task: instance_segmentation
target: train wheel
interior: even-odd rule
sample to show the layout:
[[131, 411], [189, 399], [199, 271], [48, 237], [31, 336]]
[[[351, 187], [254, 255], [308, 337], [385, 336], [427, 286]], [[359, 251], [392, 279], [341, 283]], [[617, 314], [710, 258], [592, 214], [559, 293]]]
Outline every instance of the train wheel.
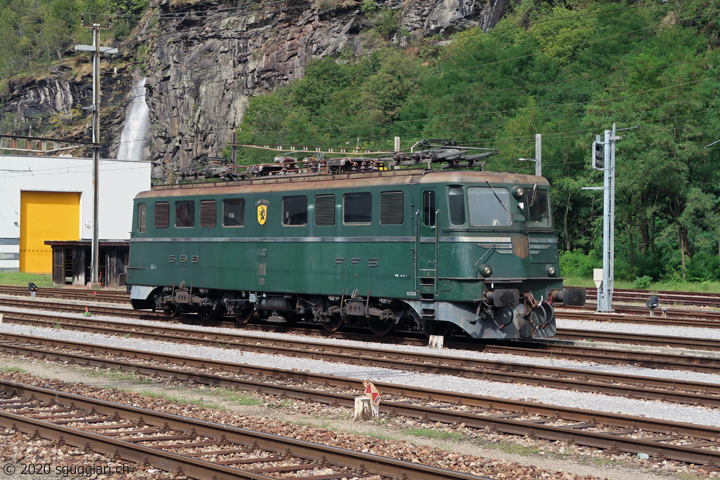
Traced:
[[178, 317], [180, 313], [181, 309], [179, 305], [177, 304], [169, 304], [171, 305], [166, 305], [163, 310], [164, 313], [168, 316], [174, 318]]
[[239, 312], [234, 315], [235, 322], [241, 325], [245, 325], [250, 322], [253, 317], [255, 312], [251, 309], [247, 309]]
[[384, 336], [390, 333], [393, 329], [395, 325], [395, 320], [391, 318], [385, 319], [375, 317], [371, 317], [366, 320], [370, 329], [375, 335], [380, 336]]
[[220, 313], [219, 309], [207, 306], [200, 306], [197, 310], [197, 314], [200, 319], [205, 322], [213, 321], [218, 318]]
[[325, 321], [320, 322], [324, 329], [330, 332], [334, 332], [340, 329], [344, 322], [341, 316], [337, 316], [335, 317], [330, 317]]

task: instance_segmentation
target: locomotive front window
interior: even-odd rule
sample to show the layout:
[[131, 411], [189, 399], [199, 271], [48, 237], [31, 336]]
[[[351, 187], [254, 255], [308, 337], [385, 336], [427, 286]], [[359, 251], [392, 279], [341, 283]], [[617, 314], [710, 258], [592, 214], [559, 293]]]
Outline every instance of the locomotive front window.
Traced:
[[470, 220], [471, 225], [476, 226], [506, 226], [511, 225], [510, 198], [508, 189], [496, 187], [472, 187], [468, 189], [468, 200]]
[[244, 225], [244, 217], [245, 199], [239, 198], [223, 199], [223, 227], [239, 227]]
[[175, 204], [175, 227], [184, 228], [193, 227], [195, 219], [195, 206], [194, 201], [177, 201]]
[[145, 232], [146, 228], [146, 203], [139, 203], [137, 207], [137, 232]]
[[164, 229], [169, 227], [169, 202], [156, 202], [154, 210], [154, 220], [155, 228], [160, 229]]
[[452, 225], [464, 225], [466, 220], [465, 213], [465, 205], [463, 192], [463, 188], [458, 186], [459, 187], [450, 187], [448, 191], [448, 201], [450, 221]]
[[535, 184], [532, 189], [525, 189], [524, 200], [526, 206], [526, 226], [542, 226], [547, 227], [551, 226], [551, 222], [550, 205], [548, 191], [537, 188], [537, 184]]
[[344, 223], [349, 224], [369, 224], [372, 220], [372, 197], [370, 193], [351, 193], [344, 195]]
[[289, 226], [301, 226], [307, 224], [307, 196], [289, 196], [283, 198], [283, 224]]

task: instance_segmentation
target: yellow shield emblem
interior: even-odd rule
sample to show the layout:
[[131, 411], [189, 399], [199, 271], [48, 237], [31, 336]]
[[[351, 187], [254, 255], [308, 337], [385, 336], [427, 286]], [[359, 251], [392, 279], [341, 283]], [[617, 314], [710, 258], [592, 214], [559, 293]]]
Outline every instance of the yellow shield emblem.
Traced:
[[262, 204], [257, 206], [257, 215], [258, 223], [263, 226], [266, 222], [267, 216], [267, 205], [262, 205]]

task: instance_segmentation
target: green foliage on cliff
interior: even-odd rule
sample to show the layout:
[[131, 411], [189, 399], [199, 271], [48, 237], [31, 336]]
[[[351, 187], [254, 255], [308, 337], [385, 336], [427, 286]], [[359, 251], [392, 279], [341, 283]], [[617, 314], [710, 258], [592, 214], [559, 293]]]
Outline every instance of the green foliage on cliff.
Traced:
[[4, 78], [22, 73], [37, 66], [60, 60], [68, 49], [72, 49], [76, 42], [92, 44], [91, 31], [81, 27], [81, 15], [85, 14], [86, 24], [99, 23], [106, 27], [109, 23], [112, 15], [115, 37], [127, 34], [129, 25], [135, 21], [133, 16], [148, 8], [148, 0], [0, 0], [0, 78]]
[[[624, 137], [617, 145], [616, 198], [616, 277], [632, 281], [643, 276], [671, 281], [720, 279], [719, 239], [720, 235], [720, 145], [703, 148], [720, 138], [720, 24], [720, 0], [661, 2], [554, 2], [526, 1], [514, 8], [490, 34], [473, 29], [457, 35], [449, 46], [441, 47], [428, 41], [400, 49], [390, 47], [350, 61], [325, 59], [309, 65], [305, 77], [274, 93], [253, 98], [238, 132], [242, 143], [342, 147], [359, 145], [367, 148], [391, 150], [393, 136], [400, 136], [405, 147], [422, 138], [451, 138], [463, 144], [501, 149], [501, 154], [489, 159], [487, 169], [533, 173], [533, 164], [516, 160], [520, 157], [534, 157], [535, 133], [543, 134], [543, 174], [553, 183], [554, 214], [567, 275], [587, 275], [590, 268], [600, 266], [602, 242], [602, 194], [581, 187], [602, 185], [602, 174], [590, 168], [590, 144], [615, 122], [618, 128], [640, 127], [618, 133]], [[247, 159], [267, 158], [267, 153], [243, 152]]]

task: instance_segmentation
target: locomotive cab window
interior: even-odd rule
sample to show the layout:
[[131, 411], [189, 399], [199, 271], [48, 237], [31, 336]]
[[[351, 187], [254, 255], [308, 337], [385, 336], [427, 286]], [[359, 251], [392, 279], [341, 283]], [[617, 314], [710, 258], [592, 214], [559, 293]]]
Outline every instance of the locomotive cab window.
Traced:
[[372, 197], [370, 193], [350, 193], [344, 195], [343, 210], [343, 218], [345, 224], [370, 224], [372, 221]]
[[156, 202], [154, 208], [154, 220], [155, 228], [160, 229], [164, 229], [169, 227], [169, 202]]
[[509, 192], [506, 188], [494, 187], [472, 187], [468, 189], [468, 201], [470, 224], [474, 226], [507, 226], [511, 225], [510, 199]]
[[289, 196], [283, 198], [283, 225], [290, 226], [301, 226], [307, 224], [307, 196]]
[[380, 223], [383, 225], [399, 225], [403, 223], [404, 201], [403, 191], [397, 191], [395, 192], [382, 192], [380, 196]]
[[194, 201], [175, 201], [175, 227], [182, 228], [186, 228], [193, 227], [195, 223], [195, 206]]
[[448, 194], [448, 202], [450, 223], [453, 225], [463, 225], [466, 221], [464, 192], [462, 187], [459, 186], [449, 187]]
[[137, 206], [137, 232], [141, 233], [146, 231], [146, 203], [139, 203]]
[[423, 225], [428, 226], [435, 226], [436, 222], [435, 194], [435, 192], [431, 190], [423, 191]]
[[216, 200], [201, 200], [200, 205], [200, 226], [203, 228], [211, 228], [215, 227], [217, 222], [216, 215]]
[[547, 227], [551, 226], [550, 202], [547, 190], [539, 189], [535, 183], [532, 189], [525, 189], [523, 199], [525, 205], [526, 225], [531, 227], [538, 226]]
[[330, 194], [328, 195], [319, 195], [315, 196], [314, 222], [316, 226], [331, 226], [335, 224], [335, 195]]
[[240, 227], [244, 225], [244, 219], [245, 199], [239, 198], [223, 199], [223, 227]]

